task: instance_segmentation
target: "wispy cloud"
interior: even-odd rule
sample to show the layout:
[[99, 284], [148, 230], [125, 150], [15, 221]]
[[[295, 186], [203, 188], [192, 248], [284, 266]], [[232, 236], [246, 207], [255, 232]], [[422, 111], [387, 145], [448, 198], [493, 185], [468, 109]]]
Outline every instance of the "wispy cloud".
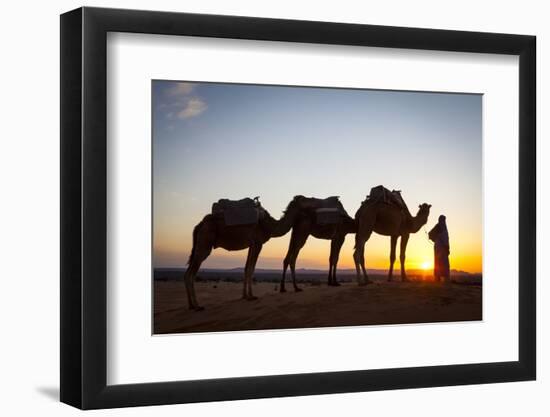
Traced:
[[191, 95], [191, 93], [195, 91], [196, 84], [185, 82], [172, 83], [170, 87], [164, 90], [164, 95], [170, 98], [166, 102], [158, 106], [164, 110], [166, 119], [170, 120], [181, 119], [181, 120], [188, 119], [198, 116], [204, 112], [208, 107], [205, 101], [195, 94]]
[[202, 99], [198, 97], [193, 97], [188, 100], [183, 109], [182, 109], [177, 113], [177, 117], [181, 119], [187, 119], [198, 116], [205, 111], [208, 107], [206, 103]]
[[179, 82], [174, 85], [166, 90], [166, 95], [170, 96], [171, 97], [180, 96], [184, 96], [190, 94], [193, 90], [195, 86], [195, 84], [184, 82]]

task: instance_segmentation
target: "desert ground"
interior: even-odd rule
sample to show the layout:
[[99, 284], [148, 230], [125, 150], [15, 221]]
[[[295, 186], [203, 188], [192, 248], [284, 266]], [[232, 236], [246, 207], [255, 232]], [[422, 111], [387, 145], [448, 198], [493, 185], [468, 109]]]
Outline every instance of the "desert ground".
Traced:
[[289, 282], [286, 293], [279, 293], [277, 282], [256, 282], [253, 287], [254, 294], [259, 299], [252, 301], [242, 300], [242, 282], [231, 282], [220, 280], [203, 280], [195, 283], [198, 301], [206, 310], [197, 312], [188, 310], [184, 283], [180, 280], [154, 280], [154, 334], [300, 328], [440, 322], [482, 320], [482, 289], [481, 282], [458, 280], [448, 284], [437, 283], [427, 279], [404, 283], [398, 281], [388, 282], [382, 277], [374, 277], [375, 283], [361, 287], [352, 281], [344, 282], [338, 287], [328, 287], [324, 281], [300, 282], [303, 292], [295, 292]]

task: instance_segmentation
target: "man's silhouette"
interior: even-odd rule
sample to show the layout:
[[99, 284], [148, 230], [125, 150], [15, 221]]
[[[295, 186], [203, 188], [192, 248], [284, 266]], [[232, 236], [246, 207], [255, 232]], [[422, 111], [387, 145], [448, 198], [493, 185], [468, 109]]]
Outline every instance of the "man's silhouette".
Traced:
[[442, 215], [438, 218], [438, 222], [430, 231], [428, 235], [430, 240], [434, 241], [434, 276], [436, 281], [440, 281], [442, 276], [446, 282], [450, 282], [450, 274], [449, 253], [450, 255], [449, 237], [446, 222], [446, 217]]

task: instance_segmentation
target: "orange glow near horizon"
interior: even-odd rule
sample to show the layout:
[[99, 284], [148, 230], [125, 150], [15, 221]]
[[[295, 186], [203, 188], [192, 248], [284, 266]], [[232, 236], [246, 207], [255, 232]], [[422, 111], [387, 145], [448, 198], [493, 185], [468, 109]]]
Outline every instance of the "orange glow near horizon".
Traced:
[[[474, 245], [457, 240], [453, 240], [452, 228], [450, 234], [451, 252], [450, 259], [451, 269], [459, 270], [471, 273], [482, 273], [482, 266], [481, 243]], [[171, 241], [163, 241], [164, 245], [155, 245], [155, 266], [170, 267], [185, 267], [191, 248], [191, 238], [178, 233], [178, 238]], [[410, 236], [407, 249], [405, 265], [407, 269], [433, 271], [433, 245], [427, 238], [419, 233]], [[300, 253], [297, 262], [297, 268], [318, 269], [324, 270], [328, 268], [328, 259], [330, 252], [330, 241], [317, 239], [310, 236]], [[366, 268], [387, 270], [389, 266], [390, 237], [373, 234], [367, 243], [365, 249]], [[282, 237], [272, 239], [264, 245], [258, 261], [257, 268], [272, 269], [282, 269], [282, 262], [287, 250], [290, 238], [290, 233]], [[202, 268], [212, 268], [229, 269], [244, 266], [246, 260], [247, 250], [231, 252], [219, 248], [212, 251], [212, 255], [203, 263]], [[353, 258], [354, 235], [350, 234], [346, 238], [340, 254], [338, 269], [355, 269]], [[399, 272], [399, 240], [394, 268]]]

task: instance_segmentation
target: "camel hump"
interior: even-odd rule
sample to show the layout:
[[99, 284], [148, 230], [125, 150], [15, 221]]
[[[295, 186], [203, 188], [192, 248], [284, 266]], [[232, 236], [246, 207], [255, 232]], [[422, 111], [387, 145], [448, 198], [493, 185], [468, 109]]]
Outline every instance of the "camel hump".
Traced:
[[323, 199], [317, 198], [299, 196], [301, 197], [299, 201], [301, 209], [308, 211], [314, 215], [316, 223], [320, 225], [333, 224], [341, 223], [345, 217], [349, 217], [339, 199], [339, 196], [331, 196]]
[[393, 190], [391, 191], [382, 185], [378, 185], [378, 186], [371, 188], [369, 195], [367, 197], [367, 202], [372, 203], [377, 203], [381, 202], [386, 204], [393, 205], [401, 209], [407, 209], [406, 203], [404, 201], [401, 195], [401, 190]]
[[253, 198], [244, 198], [239, 200], [221, 199], [212, 204], [212, 213], [214, 216], [223, 217], [226, 226], [255, 224], [259, 222], [261, 205], [258, 197]]
[[259, 201], [259, 197], [255, 197], [254, 199], [250, 198], [245, 198], [238, 200], [223, 199], [219, 199], [217, 203], [213, 203], [212, 212], [230, 208], [232, 209], [239, 208], [247, 208], [256, 207], [260, 205]]
[[377, 185], [379, 186], [372, 187], [367, 197], [367, 199], [376, 200], [385, 199], [387, 195], [391, 193], [389, 189], [388, 189], [382, 185]]
[[341, 204], [339, 200], [339, 196], [331, 196], [324, 199], [314, 198], [310, 198], [306, 200], [310, 200], [306, 204], [306, 206], [316, 209], [325, 209], [332, 208], [336, 209], [341, 208]]

